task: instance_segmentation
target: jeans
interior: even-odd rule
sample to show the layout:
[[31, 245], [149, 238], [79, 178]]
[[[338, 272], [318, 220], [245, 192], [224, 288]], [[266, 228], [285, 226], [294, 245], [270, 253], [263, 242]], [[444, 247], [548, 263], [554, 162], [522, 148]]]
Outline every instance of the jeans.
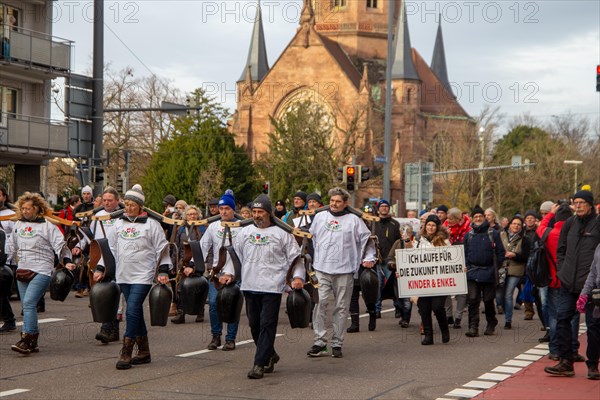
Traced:
[[254, 359], [254, 365], [267, 366], [270, 359], [275, 353], [274, 344], [276, 336], [278, 322], [278, 318], [282, 295], [275, 293], [262, 293], [245, 291], [244, 295], [246, 303], [246, 310], [253, 340], [256, 346], [256, 351]]
[[147, 330], [144, 319], [143, 308], [143, 304], [147, 296], [151, 289], [152, 285], [148, 284], [129, 284], [121, 283], [119, 285], [126, 301], [126, 327], [125, 336], [134, 339], [139, 336], [147, 336]]
[[[388, 269], [386, 265], [378, 264], [376, 267], [376, 269], [379, 281], [379, 293], [377, 301], [375, 305], [375, 312], [381, 312], [382, 308], [382, 294], [386, 282], [391, 279], [396, 280], [395, 272]], [[393, 300], [393, 305], [396, 310], [400, 310], [402, 306], [400, 299], [398, 297], [397, 282], [395, 282], [394, 290], [395, 296]]]
[[547, 328], [549, 325], [550, 317], [549, 317], [548, 294], [549, 288], [547, 285], [546, 287], [538, 288], [537, 289], [538, 294], [541, 305], [541, 308], [544, 322]]
[[49, 286], [51, 282], [51, 277], [49, 276], [38, 273], [30, 282], [24, 283], [26, 282], [17, 281], [18, 290], [21, 298], [23, 314], [23, 324], [22, 333], [35, 334], [39, 333], [38, 317], [37, 312], [37, 303], [43, 296], [46, 290]]
[[[548, 324], [550, 331], [549, 353], [559, 354], [557, 338], [557, 311], [559, 302], [560, 288], [548, 288], [548, 302]], [[573, 353], [577, 354], [580, 344], [578, 340], [579, 324], [580, 317], [578, 313], [574, 313], [571, 322], [571, 345]]]
[[399, 308], [401, 312], [401, 320], [405, 321], [405, 322], [409, 323], [411, 318], [412, 308], [413, 304], [411, 303], [410, 298], [402, 298], [398, 299], [399, 304]]
[[558, 354], [561, 359], [566, 359], [572, 361], [577, 353], [573, 348], [572, 344], [574, 339], [577, 339], [577, 334], [573, 334], [572, 324], [574, 316], [579, 320], [579, 313], [576, 309], [576, 305], [579, 295], [574, 293], [569, 292], [566, 288], [562, 287], [559, 290], [557, 309], [557, 323], [556, 336], [558, 348]]
[[513, 309], [514, 301], [514, 292], [521, 278], [514, 276], [507, 276], [504, 287], [502, 288], [498, 288], [496, 292], [496, 305], [502, 305], [504, 309], [505, 317], [505, 322], [510, 323], [512, 322]]
[[[209, 303], [209, 312], [211, 328], [211, 334], [221, 336], [223, 328], [223, 324], [218, 315], [217, 308], [216, 300], [217, 296], [217, 290], [214, 285], [214, 284], [211, 280], [209, 283], [208, 301]], [[231, 323], [227, 324], [227, 332], [225, 338], [226, 341], [235, 341], [237, 334], [239, 323]], [[239, 285], [239, 280], [235, 283]]]

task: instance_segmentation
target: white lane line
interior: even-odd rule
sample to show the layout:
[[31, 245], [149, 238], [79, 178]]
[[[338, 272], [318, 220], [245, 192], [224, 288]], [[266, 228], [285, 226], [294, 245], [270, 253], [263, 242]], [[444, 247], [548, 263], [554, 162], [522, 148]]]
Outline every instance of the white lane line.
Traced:
[[510, 377], [510, 375], [495, 373], [486, 373], [476, 378], [478, 379], [485, 380], [498, 381], [502, 381]]
[[540, 344], [534, 347], [537, 349], [544, 349], [548, 350], [549, 349], [549, 345], [547, 343], [541, 344]]
[[4, 391], [0, 392], [0, 397], [3, 397], [12, 395], [27, 392], [31, 390], [29, 389], [14, 389], [12, 390]]
[[510, 360], [504, 363], [503, 364], [503, 365], [510, 366], [525, 367], [530, 365], [531, 363], [532, 365], [532, 361], [514, 360]]
[[[203, 354], [214, 352], [216, 350], [211, 350], [206, 349], [198, 351], [197, 351], [176, 355], [176, 357], [180, 357], [183, 358]], [[246, 341], [236, 342], [236, 347], [250, 343], [253, 343], [253, 340], [244, 340]], [[284, 334], [276, 334], [276, 337], [284, 336]], [[223, 348], [222, 347], [221, 345], [218, 349], [219, 349]]]
[[[67, 320], [64, 318], [46, 318], [44, 319], [40, 319], [39, 318], [38, 323], [49, 323], [63, 321]], [[22, 320], [21, 322], [16, 322], [16, 326], [22, 326], [23, 324]]]
[[548, 352], [547, 350], [539, 349], [531, 349], [529, 350], [528, 350], [524, 353], [527, 354], [540, 355], [545, 356]]
[[496, 382], [486, 381], [480, 381], [474, 380], [462, 385], [465, 387], [479, 389], [488, 389], [496, 385], [497, 384]]
[[476, 396], [482, 393], [483, 392], [482, 390], [478, 390], [468, 389], [457, 388], [445, 394], [445, 395], [449, 396], [453, 396], [467, 398], [471, 398]]
[[523, 368], [517, 367], [500, 366], [495, 368], [490, 372], [495, 372], [504, 373], [513, 374], [521, 370]]
[[517, 356], [516, 355], [515, 359], [520, 360], [536, 361], [542, 358], [542, 356], [541, 355], [523, 354], [522, 354]]

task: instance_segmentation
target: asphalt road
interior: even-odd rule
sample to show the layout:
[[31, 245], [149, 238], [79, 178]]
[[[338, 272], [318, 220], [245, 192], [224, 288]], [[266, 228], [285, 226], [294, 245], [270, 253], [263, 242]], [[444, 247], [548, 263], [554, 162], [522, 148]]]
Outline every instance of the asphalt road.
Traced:
[[[243, 312], [236, 351], [205, 351], [211, 337], [209, 322], [195, 323], [193, 316], [188, 316], [186, 324], [163, 327], [149, 327], [149, 339], [153, 362], [123, 371], [114, 369], [121, 345], [113, 343], [104, 346], [94, 339], [100, 324], [93, 323], [87, 299], [76, 299], [72, 292], [64, 303], [47, 300], [46, 312], [39, 315], [41, 319], [59, 319], [40, 324], [39, 353], [26, 356], [11, 351], [9, 347], [19, 339], [19, 332], [0, 335], [0, 397], [12, 399], [164, 399], [329, 399], [436, 399], [538, 344], [538, 338], [542, 336], [539, 320], [523, 321], [523, 311], [515, 311], [512, 330], [502, 330], [504, 319], [501, 315], [496, 335], [467, 338], [465, 320], [461, 330], [451, 329], [451, 342], [443, 345], [436, 326], [434, 346], [422, 346], [419, 331], [419, 317], [415, 306], [410, 327], [403, 330], [394, 317], [391, 302], [385, 300], [383, 318], [378, 320], [377, 329], [371, 333], [366, 329], [367, 319], [361, 317], [361, 333], [347, 334], [343, 349], [344, 357], [340, 359], [330, 357], [310, 358], [305, 355], [312, 344], [312, 329], [291, 329], [282, 303], [276, 348], [281, 358], [273, 373], [260, 380], [250, 380], [245, 376], [252, 366], [255, 347]], [[13, 300], [12, 305], [16, 315], [20, 312], [20, 303]], [[146, 307], [146, 320], [149, 324], [149, 311]], [[16, 389], [27, 390], [20, 393]]]

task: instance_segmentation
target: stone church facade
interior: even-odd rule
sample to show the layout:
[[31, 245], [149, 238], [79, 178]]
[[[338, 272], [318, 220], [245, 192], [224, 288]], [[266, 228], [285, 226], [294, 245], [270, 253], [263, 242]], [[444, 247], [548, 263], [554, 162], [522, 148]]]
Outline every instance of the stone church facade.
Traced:
[[[269, 152], [269, 133], [274, 131], [270, 117], [279, 118], [296, 102], [306, 100], [316, 103], [335, 119], [334, 140], [353, 140], [353, 150], [346, 160], [348, 164], [353, 156], [357, 164], [375, 168], [377, 177], [366, 182], [357, 192], [357, 198], [380, 197], [382, 192], [382, 164], [374, 164], [374, 157], [384, 154], [384, 120], [389, 2], [382, 0], [305, 0], [296, 34], [272, 66], [268, 65], [260, 7], [254, 26], [246, 65], [237, 84], [238, 104], [230, 125], [238, 144], [245, 146], [253, 161]], [[432, 65], [427, 64], [417, 50], [411, 48], [408, 27], [402, 2], [396, 0], [394, 9], [395, 35], [393, 47], [394, 57], [392, 72], [391, 161], [390, 200], [399, 203], [401, 213], [404, 209], [404, 163], [420, 161], [435, 161], [439, 157], [447, 158], [453, 139], [475, 136], [476, 124], [454, 97], [447, 75], [441, 26], [438, 30]]]

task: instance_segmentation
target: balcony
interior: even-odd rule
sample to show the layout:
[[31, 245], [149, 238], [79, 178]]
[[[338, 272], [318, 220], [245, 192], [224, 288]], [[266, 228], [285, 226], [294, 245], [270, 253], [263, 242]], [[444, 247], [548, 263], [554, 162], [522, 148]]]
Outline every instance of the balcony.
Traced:
[[64, 122], [37, 117], [28, 116], [17, 114], [2, 113], [0, 117], [0, 153], [3, 153], [3, 162], [15, 162], [15, 160], [34, 162], [55, 157], [68, 157], [69, 153], [68, 144], [68, 126]]
[[0, 63], [3, 71], [2, 75], [6, 75], [10, 77], [30, 79], [45, 80], [68, 75], [71, 68], [71, 56], [72, 42], [65, 39], [56, 38], [46, 34], [23, 29], [11, 30], [0, 24], [0, 32], [9, 33], [5, 38], [0, 50]]

